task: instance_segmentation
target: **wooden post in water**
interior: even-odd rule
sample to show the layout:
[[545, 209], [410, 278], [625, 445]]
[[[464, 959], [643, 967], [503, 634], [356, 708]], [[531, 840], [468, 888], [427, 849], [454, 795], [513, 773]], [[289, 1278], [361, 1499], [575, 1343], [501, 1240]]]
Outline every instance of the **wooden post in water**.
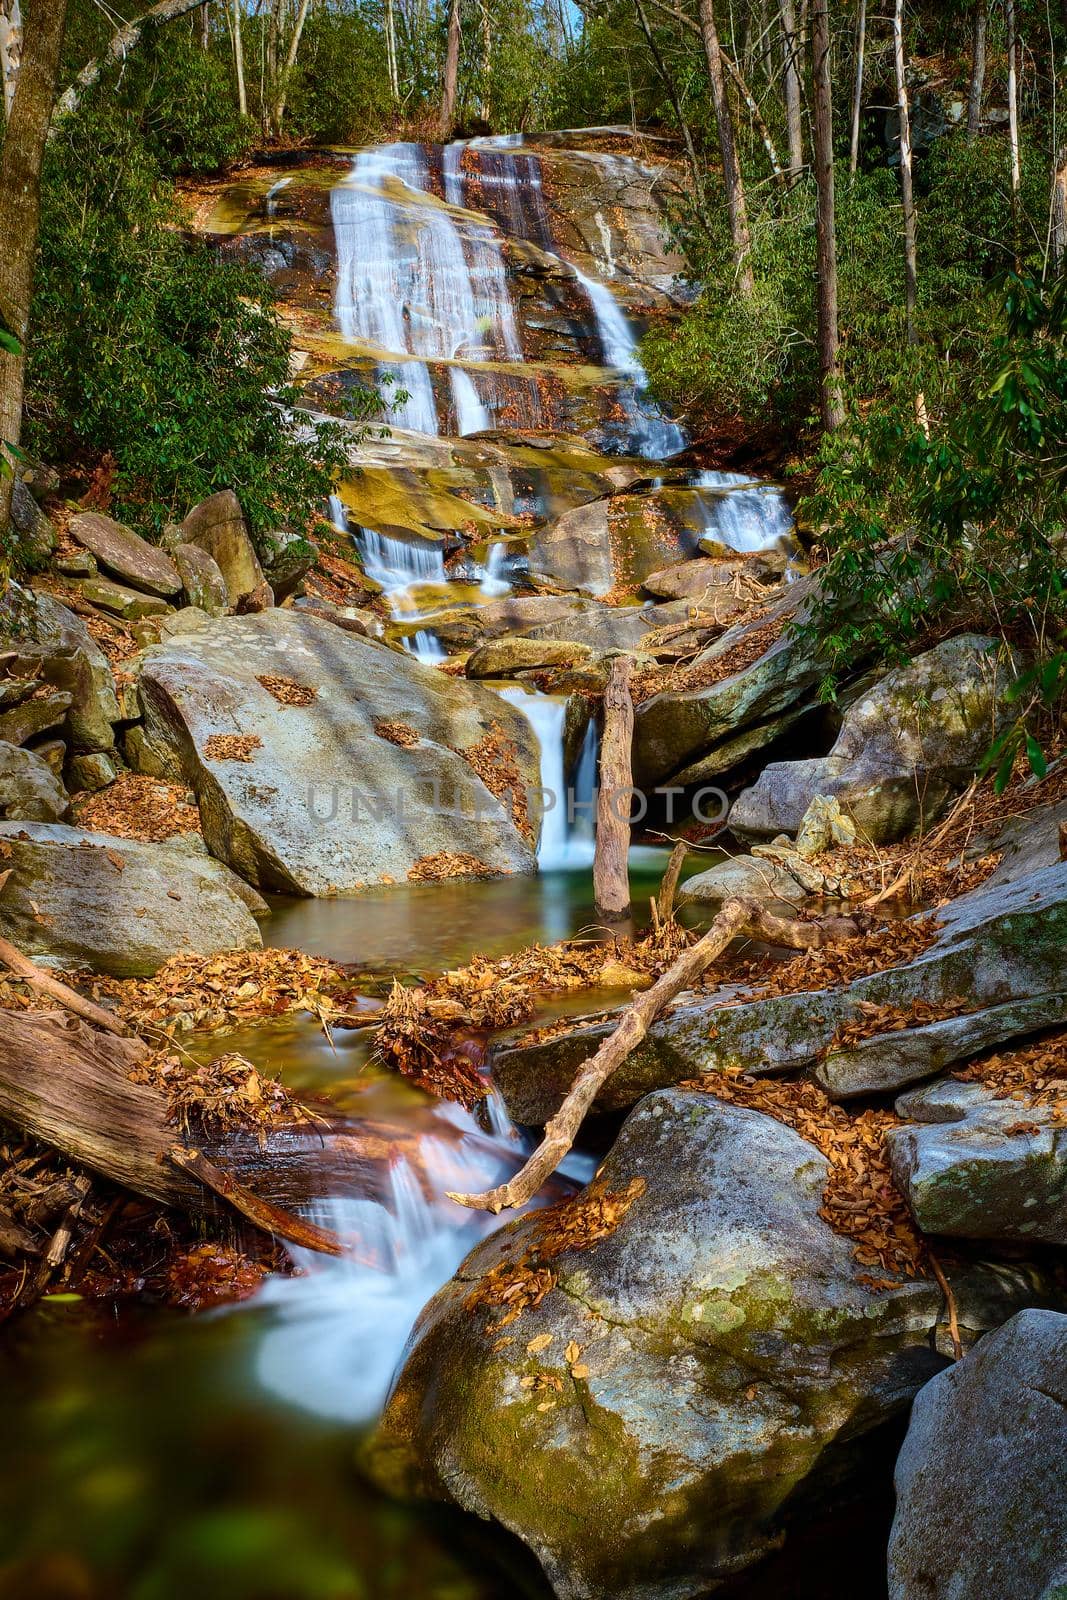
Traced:
[[596, 911], [605, 920], [623, 920], [630, 914], [628, 856], [630, 837], [629, 807], [632, 790], [632, 745], [634, 726], [634, 708], [630, 687], [631, 657], [617, 656], [612, 663], [604, 697], [604, 726], [601, 752], [593, 876]]

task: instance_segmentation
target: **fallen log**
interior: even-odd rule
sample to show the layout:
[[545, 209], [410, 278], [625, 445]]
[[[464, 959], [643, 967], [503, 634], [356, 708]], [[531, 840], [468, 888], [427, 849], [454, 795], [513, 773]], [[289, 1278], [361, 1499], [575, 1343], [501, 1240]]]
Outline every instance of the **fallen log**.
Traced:
[[579, 1070], [560, 1108], [545, 1126], [543, 1140], [516, 1175], [503, 1185], [482, 1193], [449, 1192], [447, 1197], [464, 1206], [494, 1212], [523, 1205], [531, 1199], [570, 1151], [581, 1126], [603, 1084], [617, 1070], [646, 1035], [651, 1025], [674, 997], [692, 986], [719, 955], [742, 933], [804, 950], [853, 937], [862, 930], [859, 923], [846, 918], [829, 918], [818, 924], [775, 917], [755, 901], [733, 898], [726, 901], [706, 933], [676, 959], [651, 988], [636, 995], [622, 1013], [617, 1026]]
[[624, 920], [630, 913], [628, 861], [630, 838], [629, 804], [632, 793], [632, 746], [635, 716], [630, 684], [631, 658], [619, 655], [612, 663], [604, 695], [604, 724], [601, 750], [593, 875], [595, 905], [598, 916], [608, 920]]
[[33, 985], [76, 1015], [114, 1035], [125, 1036], [127, 1031], [123, 1024], [113, 1015], [82, 996], [33, 962], [6, 939], [0, 938], [0, 962], [21, 979]]

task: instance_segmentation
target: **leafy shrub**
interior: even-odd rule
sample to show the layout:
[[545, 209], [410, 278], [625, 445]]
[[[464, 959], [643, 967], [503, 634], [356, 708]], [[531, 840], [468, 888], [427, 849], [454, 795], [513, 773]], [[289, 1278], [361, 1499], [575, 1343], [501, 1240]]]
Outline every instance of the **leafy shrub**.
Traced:
[[225, 169], [244, 156], [258, 136], [254, 121], [238, 112], [229, 69], [217, 56], [200, 48], [182, 28], [149, 29], [111, 90], [117, 105], [136, 118], [147, 151], [164, 173], [179, 174]]
[[320, 144], [362, 143], [371, 140], [389, 123], [394, 111], [390, 98], [383, 34], [363, 10], [316, 8], [308, 15], [297, 64], [289, 83], [286, 119], [286, 135]]
[[288, 521], [302, 528], [331, 489], [331, 472], [342, 460], [340, 431], [309, 425], [296, 437], [286, 414], [299, 398], [288, 382], [290, 342], [264, 282], [253, 269], [219, 259], [210, 248], [183, 238], [174, 199], [138, 131], [122, 111], [104, 101], [89, 105], [63, 126], [48, 148], [44, 185], [40, 266], [29, 345], [29, 442], [52, 460], [82, 452], [114, 457], [116, 514], [158, 527], [224, 485], [236, 488], [256, 530]]

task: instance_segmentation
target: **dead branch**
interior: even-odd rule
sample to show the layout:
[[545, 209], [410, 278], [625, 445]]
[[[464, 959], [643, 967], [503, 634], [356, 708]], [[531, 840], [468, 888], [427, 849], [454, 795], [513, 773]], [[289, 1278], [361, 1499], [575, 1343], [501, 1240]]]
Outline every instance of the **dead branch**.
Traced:
[[473, 1194], [449, 1192], [449, 1198], [469, 1208], [498, 1212], [504, 1208], [521, 1206], [531, 1199], [570, 1151], [584, 1119], [604, 1083], [619, 1068], [646, 1035], [651, 1025], [675, 996], [693, 985], [741, 932], [801, 950], [854, 937], [860, 930], [859, 924], [844, 918], [829, 918], [820, 923], [802, 923], [774, 916], [754, 901], [734, 897], [726, 901], [703, 938], [683, 952], [651, 988], [637, 995], [622, 1013], [617, 1026], [579, 1070], [559, 1110], [546, 1125], [543, 1140], [516, 1175], [506, 1183], [490, 1191]]
[[631, 657], [623, 655], [614, 658], [604, 694], [604, 725], [602, 741], [593, 874], [595, 903], [598, 916], [608, 920], [622, 920], [630, 914], [628, 859], [630, 839], [629, 805], [632, 792], [632, 745], [635, 716], [630, 684]]
[[36, 987], [79, 1017], [117, 1036], [126, 1036], [127, 1030], [113, 1015], [83, 997], [35, 964], [7, 940], [0, 938], [0, 961], [20, 978]]
[[336, 1256], [345, 1254], [345, 1247], [337, 1235], [278, 1207], [253, 1192], [214, 1164], [198, 1150], [174, 1145], [169, 1152], [169, 1159], [184, 1172], [189, 1172], [262, 1230], [295, 1245]]
[[681, 869], [689, 848], [685, 841], [680, 841], [674, 846], [662, 879], [658, 896], [655, 902], [656, 915], [661, 923], [669, 921], [673, 915], [675, 898]]

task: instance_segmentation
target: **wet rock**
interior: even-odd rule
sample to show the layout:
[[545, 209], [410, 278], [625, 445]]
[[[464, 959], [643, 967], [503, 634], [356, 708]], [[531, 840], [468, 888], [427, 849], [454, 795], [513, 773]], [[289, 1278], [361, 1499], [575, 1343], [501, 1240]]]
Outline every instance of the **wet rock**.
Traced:
[[1049, 993], [1021, 999], [906, 1029], [877, 1034], [846, 1050], [830, 1051], [815, 1067], [814, 1076], [833, 1098], [841, 1100], [876, 1093], [889, 1092], [929, 1077], [988, 1048], [1067, 1020], [1067, 993]]
[[471, 1301], [486, 1273], [517, 1261], [537, 1237], [537, 1216], [521, 1219], [478, 1247], [425, 1311], [371, 1451], [375, 1473], [392, 1491], [451, 1500], [510, 1529], [534, 1550], [561, 1600], [601, 1595], [697, 1597], [756, 1561], [773, 1544], [787, 1500], [801, 1488], [815, 1496], [821, 1475], [832, 1476], [836, 1440], [855, 1439], [902, 1408], [941, 1361], [928, 1346], [941, 1299], [927, 1282], [909, 1282], [881, 1294], [866, 1286], [850, 1245], [819, 1217], [828, 1164], [815, 1148], [779, 1122], [697, 1093], [677, 1090], [651, 1095], [630, 1115], [601, 1172], [605, 1191], [638, 1191], [613, 1232], [583, 1250], [567, 1250], [553, 1261], [558, 1284], [514, 1325], [498, 1331], [499, 1313]]
[[1049, 1108], [998, 1098], [977, 1083], [944, 1080], [904, 1095], [896, 1103], [897, 1112], [915, 1124], [889, 1131], [887, 1145], [894, 1178], [921, 1228], [928, 1234], [978, 1239], [1067, 1245], [1067, 1127], [1058, 1126]]
[[532, 871], [534, 857], [513, 816], [479, 778], [478, 767], [504, 791], [509, 774], [498, 755], [501, 742], [511, 745], [520, 788], [539, 783], [538, 745], [527, 720], [487, 689], [437, 673], [404, 654], [347, 632], [315, 616], [286, 609], [215, 621], [160, 644], [142, 657], [138, 692], [145, 717], [136, 748], [128, 742], [127, 753], [140, 770], [185, 782], [198, 796], [207, 846], [253, 884], [304, 895], [346, 894], [378, 882], [403, 882], [416, 862], [435, 853], [470, 853], [494, 872]]
[[181, 579], [174, 563], [165, 551], [148, 543], [127, 527], [106, 516], [93, 512], [83, 512], [71, 518], [69, 532], [76, 542], [91, 553], [102, 568], [122, 583], [148, 594], [164, 597], [174, 596], [181, 589]]
[[1067, 1316], [1048, 1310], [1024, 1310], [982, 1341], [965, 1360], [939, 1375], [919, 1392], [896, 1470], [897, 1509], [889, 1547], [889, 1600], [1055, 1600], [1067, 1590], [1067, 1496], [1063, 1467], [1067, 1454]]
[[867, 837], [877, 844], [891, 843], [938, 818], [951, 799], [970, 779], [1009, 712], [1004, 693], [1016, 675], [1013, 659], [990, 638], [966, 633], [943, 643], [889, 674], [847, 711], [838, 739], [827, 757], [766, 766], [755, 786], [739, 795], [731, 813], [731, 829], [744, 838], [796, 832], [813, 793], [835, 796]]
[[[994, 1007], [1059, 995], [1063, 989], [1063, 949], [1067, 943], [1067, 864], [1059, 864], [1010, 885], [979, 889], [938, 911], [943, 926], [931, 946], [914, 961], [862, 978], [843, 988], [750, 999], [735, 985], [709, 995], [682, 997], [652, 1026], [648, 1035], [603, 1088], [594, 1108], [605, 1112], [626, 1109], [647, 1092], [711, 1071], [741, 1067], [755, 1075], [810, 1068], [840, 1026], [869, 1014], [864, 1007], [890, 1005], [904, 1010], [916, 999], [943, 1005], [965, 996], [977, 1007]], [[614, 1024], [610, 1018], [575, 1024], [572, 1030], [532, 1044], [497, 1045], [492, 1054], [493, 1077], [515, 1122], [538, 1125], [555, 1113], [578, 1068]], [[742, 1001], [723, 1007], [722, 1000]]]
[[0, 739], [16, 746], [24, 744], [48, 730], [59, 727], [65, 720], [73, 699], [69, 691], [39, 689], [31, 696], [0, 714]]
[[296, 592], [318, 557], [318, 550], [314, 542], [287, 529], [275, 529], [263, 536], [260, 547], [260, 558], [266, 580], [270, 586], [276, 601], [280, 602]]
[[54, 525], [41, 509], [21, 474], [16, 476], [12, 485], [10, 512], [11, 521], [17, 535], [20, 552], [31, 568], [38, 568], [44, 565], [55, 549], [57, 538]]
[[227, 586], [230, 606], [235, 608], [243, 598], [254, 593], [265, 582], [263, 571], [255, 551], [237, 495], [231, 490], [222, 490], [207, 498], [190, 511], [181, 525], [182, 540], [203, 549], [212, 557], [224, 576]]
[[0, 899], [0, 929], [22, 952], [49, 965], [88, 969], [120, 976], [154, 972], [170, 956], [183, 949], [206, 955], [229, 949], [258, 948], [262, 937], [231, 872], [218, 862], [174, 843], [149, 844], [57, 824], [0, 822], [0, 846], [12, 874]]
[[229, 608], [229, 589], [219, 566], [208, 552], [196, 545], [180, 542], [174, 545], [173, 556], [188, 603], [210, 616], [223, 616]]
[[34, 752], [19, 748], [9, 743], [0, 742], [0, 817], [41, 821], [57, 821], [65, 815], [69, 804], [68, 797], [54, 770]]
[[81, 593], [88, 602], [97, 608], [127, 621], [136, 621], [165, 614], [170, 609], [166, 600], [134, 590], [102, 577], [85, 579], [81, 584]]
[[468, 677], [477, 678], [507, 677], [514, 672], [552, 666], [572, 666], [590, 660], [592, 653], [590, 646], [572, 641], [528, 639], [520, 637], [506, 637], [481, 646], [468, 660], [466, 670]]

